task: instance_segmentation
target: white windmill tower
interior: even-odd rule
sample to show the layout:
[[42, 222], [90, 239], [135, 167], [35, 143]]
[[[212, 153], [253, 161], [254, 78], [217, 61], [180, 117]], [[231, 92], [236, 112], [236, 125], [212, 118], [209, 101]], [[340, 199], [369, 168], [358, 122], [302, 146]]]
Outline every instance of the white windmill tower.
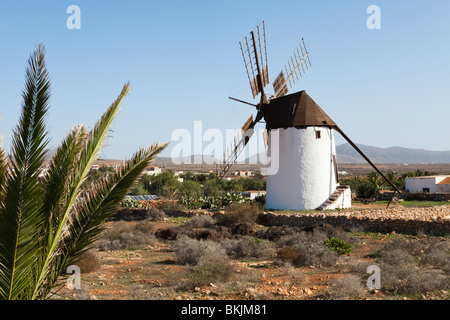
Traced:
[[[282, 210], [301, 210], [346, 208], [351, 206], [351, 192], [349, 187], [339, 185], [334, 135], [334, 131], [339, 132], [372, 166], [400, 194], [398, 190], [342, 131], [330, 117], [320, 108], [306, 92], [302, 91], [287, 95], [288, 91], [308, 70], [311, 65], [303, 39], [288, 62], [273, 83], [274, 93], [268, 100], [263, 88], [269, 83], [264, 22], [262, 22], [240, 42], [243, 57], [254, 99], [261, 93], [260, 103], [256, 105], [236, 99], [231, 99], [255, 106], [258, 111], [254, 121], [251, 116], [242, 128], [242, 136], [237, 139], [231, 149], [225, 153], [219, 176], [223, 177], [245, 147], [253, 134], [255, 125], [264, 118], [266, 125], [268, 152], [272, 159], [278, 158], [278, 170], [267, 175], [266, 208]], [[278, 138], [272, 139], [276, 131]]]

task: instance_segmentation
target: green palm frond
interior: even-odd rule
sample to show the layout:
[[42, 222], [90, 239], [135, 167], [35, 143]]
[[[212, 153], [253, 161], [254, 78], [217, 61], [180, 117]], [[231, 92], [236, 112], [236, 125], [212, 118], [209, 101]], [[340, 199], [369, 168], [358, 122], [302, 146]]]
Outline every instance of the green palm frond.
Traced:
[[131, 89], [127, 82], [118, 97], [108, 109], [90, 132], [83, 126], [75, 127], [57, 148], [46, 173], [41, 178], [45, 155], [45, 149], [48, 143], [45, 121], [50, 93], [50, 85], [44, 59], [44, 48], [40, 44], [29, 60], [23, 96], [22, 113], [18, 127], [14, 132], [10, 159], [6, 159], [4, 151], [0, 149], [0, 299], [45, 299], [50, 292], [68, 264], [73, 263], [82, 252], [89, 248], [103, 228], [103, 221], [113, 214], [118, 205], [145, 168], [166, 146], [157, 144], [139, 151], [113, 175], [87, 187], [85, 183], [91, 167], [98, 158], [108, 136], [113, 122], [120, 109], [120, 104]]
[[45, 155], [45, 148], [47, 144], [45, 125], [45, 115], [47, 111], [50, 92], [50, 85], [44, 61], [44, 48], [40, 45], [34, 54], [30, 57], [26, 77], [25, 89], [23, 93], [22, 112], [20, 122], [13, 135], [13, 149], [9, 175], [5, 183], [5, 192], [1, 210], [0, 221], [0, 296], [7, 299], [18, 299], [27, 298], [27, 288], [32, 284], [33, 266], [38, 254], [36, 247], [36, 236], [42, 223], [42, 218], [39, 211], [42, 191], [38, 178]]
[[113, 177], [108, 177], [94, 185], [93, 187], [86, 191], [86, 197], [85, 201], [81, 203], [78, 218], [74, 223], [71, 231], [72, 237], [66, 242], [66, 246], [71, 248], [69, 256], [75, 259], [96, 237], [103, 229], [101, 222], [112, 215], [129, 190], [145, 169], [158, 153], [160, 153], [168, 144], [156, 145], [138, 151]]
[[[103, 222], [112, 215], [128, 191], [153, 159], [159, 153], [165, 148], [167, 144], [156, 144], [139, 151], [118, 171], [111, 177], [107, 177], [100, 181], [92, 185], [92, 187], [84, 191], [84, 199], [78, 205], [76, 218], [70, 226], [69, 237], [66, 237], [61, 245], [63, 249], [61, 250], [62, 254], [58, 256], [52, 273], [47, 273], [47, 278], [45, 283], [54, 283], [58, 275], [64, 272], [69, 265], [74, 264], [82, 253], [90, 248], [91, 244], [96, 240], [100, 232], [104, 230], [104, 226]], [[50, 292], [51, 286], [43, 286], [37, 293], [36, 299], [39, 295], [45, 296]]]

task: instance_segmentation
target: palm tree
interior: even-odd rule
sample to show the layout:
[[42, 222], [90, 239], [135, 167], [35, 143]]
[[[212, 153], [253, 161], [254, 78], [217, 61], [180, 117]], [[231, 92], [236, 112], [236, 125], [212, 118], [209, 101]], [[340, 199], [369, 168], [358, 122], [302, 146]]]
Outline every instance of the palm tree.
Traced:
[[377, 191], [382, 189], [382, 187], [385, 181], [384, 180], [377, 172], [373, 171], [369, 173], [370, 174], [366, 177], [366, 181], [374, 186], [374, 187]]
[[47, 173], [42, 171], [48, 143], [46, 125], [46, 115], [49, 107], [50, 83], [44, 59], [44, 47], [39, 45], [29, 59], [26, 74], [25, 88], [22, 95], [23, 101], [20, 121], [13, 133], [11, 154], [7, 156], [0, 148], [0, 299], [46, 299], [55, 287], [69, 265], [76, 263], [82, 253], [89, 249], [100, 233], [105, 227], [103, 222], [113, 214], [126, 193], [154, 157], [165, 148], [167, 144], [156, 144], [139, 150], [115, 173], [89, 184], [85, 183], [92, 165], [99, 155], [109, 134], [111, 125], [119, 111], [122, 99], [130, 92], [129, 83], [125, 84], [120, 94], [90, 132], [83, 124], [73, 128], [58, 147], [50, 162]]

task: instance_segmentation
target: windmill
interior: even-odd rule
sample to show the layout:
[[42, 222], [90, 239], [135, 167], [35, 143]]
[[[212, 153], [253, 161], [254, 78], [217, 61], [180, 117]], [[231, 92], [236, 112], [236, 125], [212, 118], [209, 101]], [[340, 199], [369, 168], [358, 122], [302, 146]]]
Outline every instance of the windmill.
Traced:
[[[351, 192], [349, 187], [339, 185], [334, 136], [334, 131], [340, 133], [361, 155], [396, 191], [400, 192], [317, 104], [305, 91], [287, 94], [297, 81], [301, 79], [312, 65], [303, 38], [291, 57], [273, 82], [274, 93], [268, 98], [264, 89], [269, 83], [264, 20], [239, 43], [254, 100], [260, 94], [260, 103], [254, 104], [230, 97], [234, 100], [254, 106], [257, 112], [255, 118], [251, 116], [243, 125], [240, 133], [224, 154], [223, 161], [218, 172], [220, 177], [224, 177], [253, 135], [255, 125], [263, 119], [266, 124], [268, 154], [272, 157], [278, 157], [278, 171], [267, 175], [266, 209], [295, 210], [328, 209], [351, 207]], [[270, 139], [276, 130], [278, 139]]]

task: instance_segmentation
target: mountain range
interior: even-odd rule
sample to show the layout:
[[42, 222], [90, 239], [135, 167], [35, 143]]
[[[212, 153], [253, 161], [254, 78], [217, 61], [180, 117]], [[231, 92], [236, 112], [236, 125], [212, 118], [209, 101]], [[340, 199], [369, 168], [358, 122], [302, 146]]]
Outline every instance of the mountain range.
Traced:
[[[357, 145], [362, 151], [372, 162], [380, 164], [400, 164], [405, 163], [410, 164], [433, 163], [450, 163], [450, 151], [434, 151], [419, 149], [404, 148], [396, 146], [387, 148], [382, 148], [357, 144]], [[365, 161], [355, 149], [350, 144], [346, 143], [336, 147], [337, 158], [339, 163], [364, 163]]]
[[[361, 144], [356, 144], [372, 162], [378, 164], [450, 164], [450, 151], [435, 151], [420, 149], [405, 148], [396, 146], [387, 148], [374, 147]], [[350, 164], [367, 163], [360, 155], [350, 144], [347, 143], [336, 146], [336, 150], [338, 163], [345, 164]], [[199, 164], [203, 165], [221, 163], [210, 155], [203, 155], [203, 164], [201, 163], [202, 155], [189, 156], [172, 159], [169, 157], [156, 157], [154, 163], [184, 163]], [[239, 161], [238, 164], [260, 164], [256, 160], [261, 158], [258, 154], [250, 157], [243, 161]], [[107, 159], [102, 160], [107, 162]]]
[[[432, 151], [428, 150], [407, 148], [395, 146], [394, 147], [384, 148], [369, 146], [361, 144], [356, 144], [372, 162], [379, 164], [415, 164], [450, 163], [450, 151]], [[345, 143], [337, 146], [336, 149], [338, 163], [364, 163], [366, 162], [358, 152], [349, 144]], [[174, 159], [174, 161], [189, 163], [194, 163], [194, 156], [186, 156], [188, 157]], [[258, 159], [259, 155], [254, 155], [244, 161], [237, 163], [259, 163], [255, 160]], [[155, 160], [157, 161], [166, 162], [173, 162], [169, 157], [160, 157]], [[204, 159], [208, 159], [210, 163], [214, 163], [214, 157], [205, 154]], [[201, 157], [197, 155], [195, 159], [197, 163]]]

